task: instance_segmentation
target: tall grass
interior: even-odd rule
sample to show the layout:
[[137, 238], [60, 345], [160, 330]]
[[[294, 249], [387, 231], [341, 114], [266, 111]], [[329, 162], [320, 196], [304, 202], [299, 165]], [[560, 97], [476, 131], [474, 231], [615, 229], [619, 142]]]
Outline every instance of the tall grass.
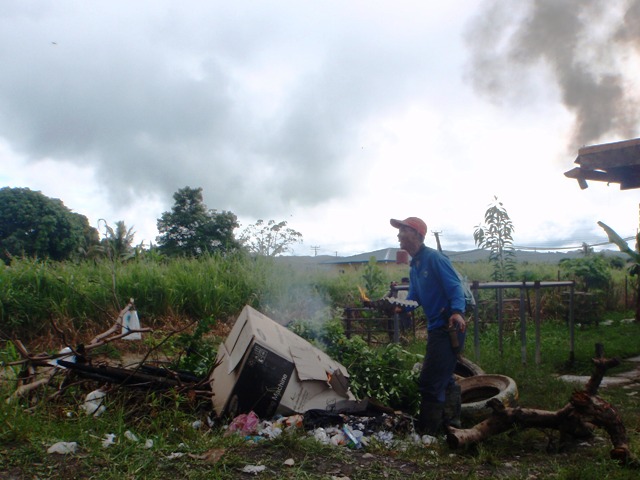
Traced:
[[283, 323], [320, 317], [330, 318], [332, 309], [354, 304], [358, 300], [357, 285], [362, 283], [359, 273], [336, 274], [319, 266], [301, 267], [273, 258], [213, 255], [197, 259], [140, 259], [114, 264], [105, 260], [65, 263], [17, 259], [8, 267], [0, 268], [0, 327], [5, 336], [17, 336], [27, 339], [37, 337], [50, 329], [50, 321], [78, 330], [88, 326], [97, 327], [111, 324], [119, 311], [130, 298], [134, 299], [139, 315], [148, 324], [157, 324], [176, 317], [196, 320], [208, 318], [224, 321], [233, 318], [248, 304], [275, 316]]
[[[340, 273], [313, 264], [303, 265], [287, 261], [286, 257], [277, 259], [237, 255], [233, 256], [209, 256], [198, 259], [175, 259], [139, 258], [123, 263], [112, 263], [106, 260], [61, 263], [28, 259], [15, 259], [9, 267], [0, 266], [0, 328], [5, 336], [36, 337], [49, 329], [51, 321], [76, 330], [91, 327], [101, 328], [112, 323], [118, 312], [132, 297], [135, 301], [140, 317], [152, 325], [174, 318], [229, 320], [235, 317], [246, 304], [265, 311], [283, 323], [299, 320], [332, 318], [342, 307], [360, 305], [358, 287], [364, 283], [363, 272], [351, 271]], [[632, 288], [626, 286], [624, 273], [613, 271], [613, 281], [610, 290], [603, 295], [609, 310], [620, 307], [619, 298], [632, 302]], [[518, 274], [528, 280], [557, 280], [558, 266], [545, 264], [521, 264]], [[491, 266], [486, 262], [455, 264], [469, 280], [488, 281], [491, 274]], [[385, 290], [391, 280], [398, 280], [407, 274], [407, 266], [393, 266], [382, 270], [380, 291]], [[481, 291], [482, 296], [490, 295], [489, 291]]]
[[[419, 478], [583, 478], [585, 464], [589, 461], [591, 478], [636, 478], [607, 460], [609, 447], [606, 440], [568, 455], [550, 455], [540, 443], [554, 435], [537, 431], [515, 431], [490, 439], [476, 448], [451, 453], [441, 446], [373, 450], [375, 460], [356, 460], [345, 448], [337, 449], [316, 443], [303, 432], [252, 446], [243, 438], [226, 436], [220, 426], [195, 430], [192, 425], [197, 418], [205, 424], [211, 409], [175, 393], [134, 393], [116, 387], [109, 392], [106, 414], [98, 418], [84, 416], [80, 408], [86, 393], [97, 386], [94, 381], [70, 385], [56, 396], [57, 383], [15, 403], [0, 402], [0, 473], [12, 478], [238, 478], [244, 465], [263, 463], [270, 467], [264, 478], [329, 478], [316, 467], [320, 464], [344, 465], [352, 478], [407, 478], [393, 468], [366, 468], [384, 458], [397, 458], [400, 463], [412, 462], [420, 467]], [[20, 260], [0, 270], [0, 327], [4, 335], [28, 339], [47, 329], [50, 318], [77, 328], [97, 323], [110, 323], [119, 309], [130, 297], [135, 299], [142, 321], [162, 322], [177, 316], [223, 320], [233, 317], [248, 303], [277, 320], [314, 322], [335, 327], [340, 324], [341, 307], [359, 304], [357, 285], [363, 284], [360, 272], [335, 273], [316, 266], [299, 267], [282, 260], [242, 257], [210, 257], [198, 260], [140, 261], [114, 265], [107, 262], [66, 264]], [[591, 374], [595, 343], [604, 343], [606, 356], [626, 358], [637, 354], [640, 325], [622, 321], [632, 315], [628, 310], [606, 314], [613, 323], [585, 324], [576, 330], [574, 363], [569, 363], [569, 330], [562, 318], [546, 318], [541, 325], [541, 363], [535, 363], [535, 329], [529, 320], [527, 324], [526, 364], [522, 362], [519, 323], [505, 333], [500, 351], [496, 324], [488, 321], [480, 330], [480, 357], [473, 356], [473, 325], [468, 334], [466, 356], [475, 361], [488, 373], [502, 373], [517, 380], [521, 406], [551, 410], [562, 408], [576, 386], [556, 379], [558, 373]], [[374, 349], [355, 339], [348, 343], [335, 330], [332, 355], [346, 362], [355, 386], [366, 394], [406, 405], [417, 400], [415, 394], [408, 400], [405, 393], [416, 391], [407, 369], [424, 352], [425, 342], [421, 336], [406, 345]], [[638, 399], [623, 389], [601, 389], [600, 396], [618, 407], [630, 434], [632, 451], [638, 454]], [[46, 454], [46, 448], [58, 441], [78, 441], [79, 455], [60, 457]], [[471, 279], [488, 280], [480, 275], [487, 265], [464, 264], [458, 268]], [[0, 345], [0, 361], [9, 362], [19, 357], [10, 341]], [[15, 387], [15, 376], [0, 380], [0, 397], [5, 398]], [[218, 462], [208, 463], [203, 457], [218, 450], [225, 454]], [[107, 448], [101, 446], [105, 434], [115, 434], [118, 442]], [[385, 270], [385, 280], [398, 280], [401, 270]], [[543, 279], [555, 279], [552, 268], [535, 273]], [[142, 440], [135, 444], [124, 438], [128, 429]], [[283, 467], [284, 458], [296, 458], [295, 467]], [[148, 451], [141, 445], [148, 438], [155, 442]], [[631, 367], [624, 362], [612, 374]], [[173, 459], [175, 452], [195, 454]]]

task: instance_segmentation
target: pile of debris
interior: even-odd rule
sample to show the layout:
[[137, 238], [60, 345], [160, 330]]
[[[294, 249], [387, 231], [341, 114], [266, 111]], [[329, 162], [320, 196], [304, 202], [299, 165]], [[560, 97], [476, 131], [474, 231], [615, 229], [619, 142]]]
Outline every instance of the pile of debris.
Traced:
[[[244, 308], [224, 342], [219, 347], [216, 361], [208, 375], [201, 379], [189, 373], [144, 364], [144, 360], [133, 368], [114, 367], [104, 363], [94, 363], [89, 356], [89, 351], [118, 339], [135, 338], [151, 329], [141, 328], [132, 299], [111, 328], [88, 343], [74, 348], [68, 346], [55, 355], [31, 355], [20, 341], [13, 341], [24, 359], [12, 363], [23, 365], [16, 389], [6, 401], [11, 402], [41, 386], [51, 384], [54, 376], [60, 372], [105, 383], [115, 383], [131, 388], [161, 390], [172, 389], [207, 398], [212, 404], [218, 421], [232, 420], [226, 427], [228, 433], [237, 432], [254, 441], [273, 438], [288, 428], [303, 428], [321, 442], [361, 449], [374, 439], [390, 446], [399, 439], [432, 444], [436, 439], [420, 437], [413, 431], [413, 418], [367, 399], [359, 402], [349, 389], [349, 375], [345, 367], [288, 329], [248, 306]], [[623, 463], [636, 463], [631, 454], [625, 428], [616, 409], [598, 396], [597, 392], [606, 370], [618, 364], [618, 360], [604, 358], [603, 346], [596, 352], [595, 371], [584, 390], [575, 392], [566, 406], [556, 412], [520, 408], [495, 398], [485, 403], [490, 410], [482, 421], [467, 429], [449, 428], [447, 443], [453, 448], [480, 442], [491, 436], [516, 428], [551, 428], [576, 438], [589, 436], [596, 427], [605, 428], [614, 447], [610, 456]], [[87, 414], [98, 415], [104, 410], [105, 392], [99, 388], [88, 395], [83, 406]], [[46, 369], [44, 374], [36, 371], [37, 366]], [[66, 387], [63, 379], [58, 391]], [[515, 389], [510, 395], [517, 398]]]
[[252, 411], [247, 414], [240, 414], [225, 426], [225, 435], [236, 434], [243, 436], [247, 441], [257, 442], [277, 438], [285, 431], [295, 429], [303, 429], [311, 436], [321, 443], [360, 449], [374, 442], [390, 447], [409, 441], [414, 442], [433, 443], [437, 439], [427, 436], [421, 437], [415, 433], [412, 418], [397, 412], [392, 412], [374, 402], [364, 401], [353, 405], [350, 413], [337, 413], [316, 409], [309, 410], [302, 414], [296, 414], [286, 417], [278, 415], [270, 420], [262, 420]]

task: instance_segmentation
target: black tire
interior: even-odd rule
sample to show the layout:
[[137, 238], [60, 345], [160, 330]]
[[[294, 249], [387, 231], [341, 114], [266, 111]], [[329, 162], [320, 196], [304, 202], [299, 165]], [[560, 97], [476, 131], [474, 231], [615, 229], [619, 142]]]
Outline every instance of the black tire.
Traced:
[[507, 407], [514, 407], [517, 405], [518, 395], [517, 385], [513, 379], [507, 376], [492, 374], [482, 374], [464, 378], [460, 378], [457, 382], [461, 386], [462, 406], [462, 416], [464, 419], [471, 420], [478, 422], [488, 417], [491, 413], [491, 409], [486, 406], [489, 400], [496, 399], [500, 401]]
[[457, 377], [465, 378], [474, 376], [479, 375], [483, 375], [485, 372], [476, 364], [464, 357], [460, 356], [457, 361], [454, 373]]

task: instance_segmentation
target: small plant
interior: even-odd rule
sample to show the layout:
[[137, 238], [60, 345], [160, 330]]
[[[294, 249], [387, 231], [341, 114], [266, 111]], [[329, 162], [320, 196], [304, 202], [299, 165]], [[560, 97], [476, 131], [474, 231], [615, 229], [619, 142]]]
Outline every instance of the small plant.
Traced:
[[202, 377], [208, 373], [214, 365], [217, 354], [217, 345], [210, 339], [205, 338], [205, 334], [209, 332], [211, 328], [216, 322], [214, 318], [208, 317], [197, 322], [196, 326], [193, 333], [183, 333], [178, 336], [175, 345], [181, 351], [171, 366], [177, 370], [184, 370], [192, 373], [197, 376]]
[[382, 295], [381, 290], [385, 285], [384, 273], [377, 264], [376, 258], [372, 256], [364, 269], [362, 277], [364, 281], [366, 294], [369, 298], [377, 298]]
[[479, 248], [489, 249], [490, 253], [489, 260], [494, 267], [492, 277], [493, 281], [505, 281], [514, 280], [516, 268], [515, 263], [515, 254], [513, 246], [513, 236], [514, 226], [507, 212], [502, 203], [498, 201], [497, 197], [494, 197], [494, 201], [485, 212], [484, 221], [484, 225], [477, 225], [474, 234], [474, 241]]
[[371, 398], [391, 407], [412, 414], [418, 411], [419, 401], [417, 378], [419, 373], [412, 368], [414, 364], [420, 357], [405, 350], [398, 344], [390, 344], [380, 347], [370, 347], [359, 335], [351, 338], [346, 337], [340, 320], [335, 319], [324, 324], [319, 331], [314, 329], [296, 326], [296, 332], [304, 334], [311, 334], [315, 342], [321, 345], [326, 352], [346, 367], [350, 376], [350, 387], [355, 396], [359, 398]]

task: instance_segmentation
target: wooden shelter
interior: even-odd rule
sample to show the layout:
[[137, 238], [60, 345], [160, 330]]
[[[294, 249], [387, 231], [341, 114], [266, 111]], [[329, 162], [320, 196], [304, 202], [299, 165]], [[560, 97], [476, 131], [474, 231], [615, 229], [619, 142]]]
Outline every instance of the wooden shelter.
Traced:
[[565, 176], [576, 179], [581, 189], [588, 188], [587, 180], [619, 184], [621, 190], [640, 188], [640, 138], [598, 145], [580, 147], [575, 163], [579, 166], [565, 172]]

